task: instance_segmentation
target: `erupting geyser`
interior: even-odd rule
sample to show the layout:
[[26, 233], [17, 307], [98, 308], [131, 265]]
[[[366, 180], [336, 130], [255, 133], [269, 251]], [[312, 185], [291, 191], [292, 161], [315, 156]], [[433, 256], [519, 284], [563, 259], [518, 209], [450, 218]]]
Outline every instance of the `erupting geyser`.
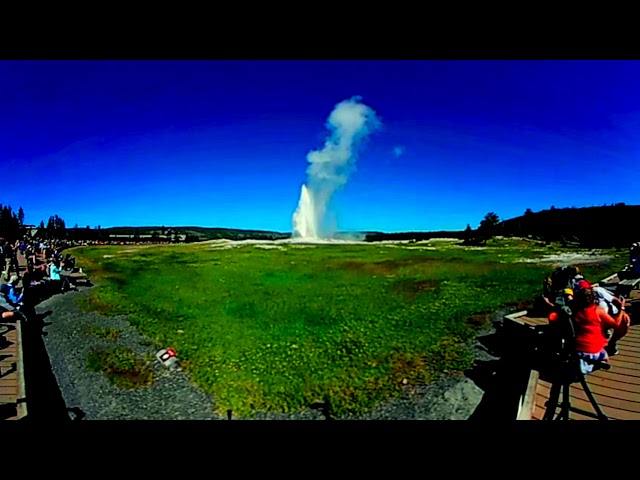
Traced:
[[306, 185], [303, 185], [302, 188], [298, 207], [293, 217], [294, 235], [304, 238], [319, 238], [319, 230], [317, 222], [318, 216], [315, 211], [312, 197]]
[[313, 239], [326, 238], [327, 234], [324, 218], [333, 194], [348, 181], [349, 174], [354, 170], [358, 148], [371, 132], [380, 127], [380, 122], [372, 108], [360, 103], [360, 97], [354, 97], [336, 105], [328, 118], [327, 127], [331, 132], [326, 141], [323, 149], [310, 152], [306, 157], [310, 164], [307, 170], [307, 182], [302, 187], [298, 207], [293, 216], [293, 237]]

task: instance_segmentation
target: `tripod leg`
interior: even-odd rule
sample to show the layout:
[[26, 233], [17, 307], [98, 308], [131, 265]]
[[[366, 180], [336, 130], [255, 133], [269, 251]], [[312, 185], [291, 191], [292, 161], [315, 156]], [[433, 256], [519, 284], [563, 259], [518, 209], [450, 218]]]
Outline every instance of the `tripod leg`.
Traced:
[[555, 420], [569, 420], [569, 416], [571, 408], [570, 399], [570, 391], [571, 383], [567, 382], [562, 385], [563, 400], [561, 406], [560, 412]]
[[560, 395], [561, 383], [557, 381], [552, 384], [549, 399], [546, 403], [546, 410], [544, 415], [543, 420], [553, 420], [554, 415], [557, 408], [559, 396]]
[[595, 398], [589, 388], [585, 378], [583, 376], [580, 381], [584, 391], [588, 397], [591, 403], [595, 410], [597, 415], [600, 420], [608, 420], [608, 417], [603, 413], [598, 404]]

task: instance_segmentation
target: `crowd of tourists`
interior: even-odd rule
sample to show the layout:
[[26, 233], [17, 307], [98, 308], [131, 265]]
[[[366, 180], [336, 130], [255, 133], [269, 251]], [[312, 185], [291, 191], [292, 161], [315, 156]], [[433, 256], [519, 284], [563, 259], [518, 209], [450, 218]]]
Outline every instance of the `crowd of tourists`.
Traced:
[[[77, 289], [73, 274], [82, 270], [76, 266], [76, 260], [68, 253], [63, 255], [63, 250], [69, 245], [49, 242], [19, 240], [13, 243], [4, 239], [0, 239], [0, 265], [2, 269], [0, 288], [0, 311], [3, 319], [19, 316], [28, 317], [30, 313], [35, 312], [35, 305], [53, 295]], [[19, 261], [19, 255], [24, 261]]]
[[[631, 321], [626, 307], [628, 302], [625, 298], [602, 286], [593, 284], [584, 278], [580, 269], [575, 266], [562, 266], [557, 268], [543, 281], [543, 293], [534, 306], [537, 313], [548, 317], [550, 325], [559, 324], [562, 320], [571, 322], [575, 352], [579, 360], [580, 369], [584, 375], [590, 373], [602, 362], [608, 363], [611, 356], [619, 354], [618, 341], [627, 334]], [[639, 265], [640, 250], [637, 243], [630, 248], [630, 266]]]

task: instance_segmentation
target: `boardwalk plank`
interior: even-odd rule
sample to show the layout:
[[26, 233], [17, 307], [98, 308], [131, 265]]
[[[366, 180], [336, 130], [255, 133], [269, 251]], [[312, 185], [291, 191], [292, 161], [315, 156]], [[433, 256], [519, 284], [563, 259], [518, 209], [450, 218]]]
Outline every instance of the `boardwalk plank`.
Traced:
[[[610, 419], [629, 420], [640, 420], [640, 325], [632, 325], [627, 335], [617, 343], [621, 353], [609, 359], [612, 367], [610, 371], [600, 370], [586, 376], [587, 383], [599, 406]], [[549, 397], [551, 387], [550, 383], [544, 380], [538, 380], [531, 418], [535, 420], [542, 420], [546, 408], [545, 404]], [[586, 394], [578, 382], [571, 385], [570, 398], [572, 406], [591, 412], [595, 411]], [[572, 411], [569, 418], [577, 420], [586, 420], [591, 418]]]
[[[594, 394], [598, 404], [607, 417], [625, 420], [640, 420], [640, 410], [638, 403], [612, 399]], [[581, 387], [572, 385], [570, 399], [572, 406], [590, 412], [596, 412]], [[545, 409], [545, 402], [549, 399], [550, 385], [545, 382], [539, 382], [539, 389], [540, 395], [538, 399], [545, 399], [540, 406]], [[560, 400], [562, 399], [562, 394]]]
[[[11, 404], [15, 404], [19, 398], [24, 397], [24, 376], [22, 356], [21, 335], [21, 322], [15, 323], [4, 323], [0, 324], [0, 331], [3, 331], [1, 344], [4, 348], [0, 349], [0, 375], [0, 403]], [[15, 415], [4, 419], [9, 420], [16, 420], [26, 416], [26, 404], [18, 404]]]

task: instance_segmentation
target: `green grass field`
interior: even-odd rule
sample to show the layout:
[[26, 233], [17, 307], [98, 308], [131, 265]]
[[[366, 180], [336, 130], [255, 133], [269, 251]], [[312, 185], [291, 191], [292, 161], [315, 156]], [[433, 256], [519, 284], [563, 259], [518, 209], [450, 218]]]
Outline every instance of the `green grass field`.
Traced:
[[[404, 384], [429, 384], [444, 374], [454, 374], [472, 366], [473, 361], [467, 343], [482, 329], [487, 327], [486, 315], [503, 306], [527, 302], [540, 292], [542, 278], [550, 271], [551, 266], [514, 261], [523, 258], [535, 258], [559, 249], [532, 245], [526, 241], [494, 240], [485, 248], [467, 248], [444, 242], [395, 246], [377, 244], [300, 246], [286, 245], [281, 249], [245, 245], [228, 249], [213, 248], [211, 244], [156, 246], [108, 246], [75, 248], [71, 251], [85, 271], [99, 284], [83, 302], [85, 307], [107, 315], [124, 314], [141, 333], [155, 341], [158, 348], [172, 346], [196, 384], [214, 396], [220, 413], [232, 409], [235, 415], [248, 416], [257, 410], [288, 412], [301, 409], [318, 400], [329, 400], [336, 415], [366, 410], [376, 403], [399, 393]], [[624, 253], [609, 252], [617, 255], [615, 260], [598, 266], [582, 266], [587, 277], [596, 281], [624, 264]]]

